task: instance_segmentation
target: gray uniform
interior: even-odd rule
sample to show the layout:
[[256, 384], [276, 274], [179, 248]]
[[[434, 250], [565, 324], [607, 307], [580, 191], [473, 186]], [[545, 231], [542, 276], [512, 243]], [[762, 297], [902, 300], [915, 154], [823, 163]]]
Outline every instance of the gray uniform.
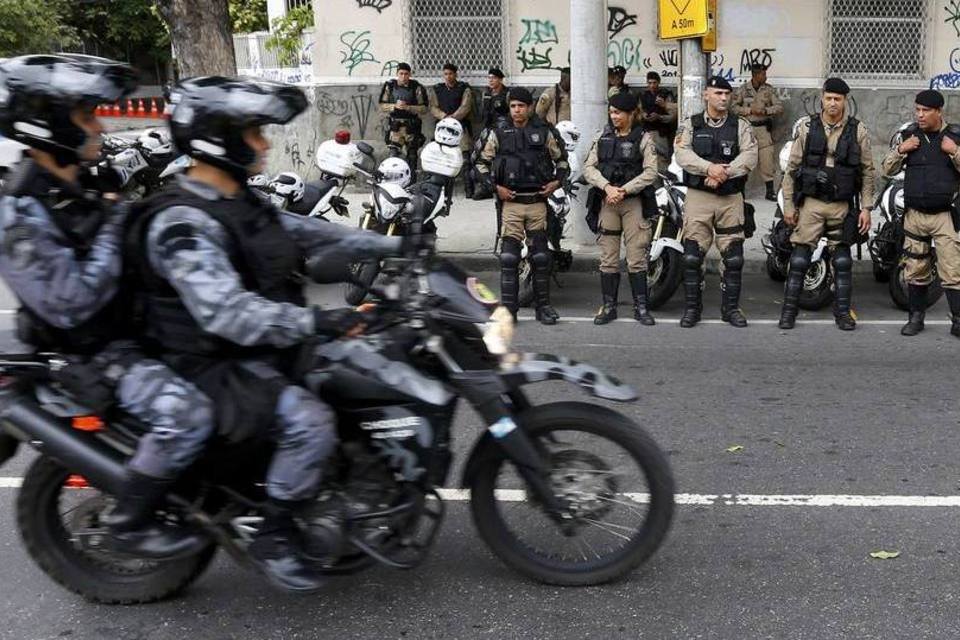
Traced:
[[[271, 301], [246, 288], [230, 259], [233, 241], [228, 231], [210, 215], [198, 208], [180, 205], [167, 208], [156, 215], [147, 229], [147, 257], [155, 273], [174, 288], [194, 320], [206, 331], [236, 344], [247, 346], [261, 345], [284, 348], [298, 345], [317, 334], [314, 308]], [[267, 493], [278, 500], [300, 500], [312, 497], [319, 483], [322, 462], [329, 456], [337, 442], [334, 413], [329, 406], [304, 388], [288, 381], [279, 394], [272, 431], [267, 435], [279, 443], [267, 475]], [[399, 249], [401, 238], [383, 236], [320, 220], [282, 213], [280, 222], [306, 255], [330, 259], [353, 260], [395, 254]], [[251, 359], [237, 363], [248, 374], [265, 381], [287, 378], [266, 361]], [[180, 178], [181, 187], [203, 198], [213, 201], [225, 197], [212, 187], [186, 178]]]
[[[89, 320], [113, 300], [118, 290], [122, 266], [121, 243], [125, 210], [119, 208], [110, 213], [90, 243], [89, 249], [83, 257], [73, 250], [73, 243], [54, 221], [43, 203], [31, 196], [4, 196], [0, 201], [0, 274], [24, 306], [50, 325], [68, 332]], [[117, 398], [123, 409], [151, 427], [128, 466], [139, 473], [158, 478], [172, 478], [191, 463], [200, 452], [213, 429], [212, 407], [208, 397], [161, 362], [138, 357], [131, 341], [115, 341], [94, 359], [117, 384]]]

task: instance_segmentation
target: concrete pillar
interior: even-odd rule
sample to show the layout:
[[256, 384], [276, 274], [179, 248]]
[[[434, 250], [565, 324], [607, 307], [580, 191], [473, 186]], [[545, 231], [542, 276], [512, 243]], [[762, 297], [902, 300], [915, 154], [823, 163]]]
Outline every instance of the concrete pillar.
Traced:
[[700, 38], [692, 38], [680, 40], [681, 54], [681, 77], [679, 113], [679, 121], [704, 109], [703, 92], [706, 84], [708, 67], [707, 58], [701, 47]]
[[[585, 159], [591, 143], [607, 121], [607, 13], [606, 0], [570, 0], [571, 47], [571, 116], [582, 133], [578, 151], [581, 161]], [[579, 199], [571, 213], [574, 219], [574, 240], [579, 244], [594, 243], [594, 237], [587, 227], [584, 218], [585, 189], [581, 189]]]

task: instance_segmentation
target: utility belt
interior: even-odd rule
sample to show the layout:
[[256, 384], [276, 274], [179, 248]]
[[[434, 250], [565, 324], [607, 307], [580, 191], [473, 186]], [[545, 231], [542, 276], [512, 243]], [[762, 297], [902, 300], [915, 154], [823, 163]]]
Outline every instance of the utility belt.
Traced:
[[543, 195], [537, 192], [535, 193], [516, 193], [513, 199], [509, 201], [520, 204], [534, 204], [544, 202], [548, 199]]
[[760, 127], [767, 128], [768, 132], [772, 132], [773, 126], [773, 120], [770, 118], [758, 121], [749, 121], [753, 127]]
[[405, 129], [412, 134], [417, 134], [421, 133], [422, 127], [422, 120], [416, 116], [398, 116], [391, 113], [388, 118], [387, 124], [390, 131], [395, 132]]
[[[847, 201], [852, 201], [857, 195], [861, 187], [859, 178], [856, 174], [854, 168], [837, 168], [831, 173], [822, 169], [807, 167], [800, 167], [795, 174], [796, 183], [795, 204], [799, 207], [807, 196], [829, 203]], [[837, 184], [844, 182], [847, 184]]]

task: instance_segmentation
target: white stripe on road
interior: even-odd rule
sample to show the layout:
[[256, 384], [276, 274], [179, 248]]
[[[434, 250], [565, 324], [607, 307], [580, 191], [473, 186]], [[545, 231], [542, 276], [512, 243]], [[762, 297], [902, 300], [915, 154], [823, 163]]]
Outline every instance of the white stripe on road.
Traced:
[[[821, 494], [801, 495], [725, 494], [698, 494], [682, 493], [675, 495], [675, 502], [680, 505], [709, 506], [744, 506], [849, 507], [932, 507], [941, 508], [960, 507], [960, 496], [913, 496], [891, 495], [841, 495]], [[470, 500], [470, 491], [463, 489], [438, 489], [438, 493], [444, 500], [457, 502]], [[522, 490], [496, 490], [498, 500], [509, 502], [518, 502], [526, 500], [526, 492]], [[0, 488], [19, 488], [23, 482], [21, 477], [0, 477]], [[649, 493], [624, 493], [623, 496], [635, 502], [644, 504], [649, 502]]]
[[[902, 326], [906, 321], [906, 317], [902, 319], [894, 320], [857, 320], [857, 325], [896, 326]], [[797, 319], [797, 329], [805, 325], [826, 325], [833, 326], [836, 322], [832, 319]], [[559, 323], [569, 322], [574, 323], [593, 323], [593, 317], [561, 316]], [[753, 319], [748, 317], [748, 323], [759, 325], [775, 325], [779, 324], [779, 319]], [[678, 324], [681, 318], [655, 316], [657, 324]], [[948, 326], [952, 324], [950, 320], [925, 320], [925, 326]], [[704, 319], [697, 323], [703, 325], [725, 325], [729, 323], [719, 319]], [[612, 323], [622, 323], [639, 324], [636, 320], [629, 318], [619, 318]], [[523, 322], [535, 322], [535, 317], [522, 315], [518, 319]]]

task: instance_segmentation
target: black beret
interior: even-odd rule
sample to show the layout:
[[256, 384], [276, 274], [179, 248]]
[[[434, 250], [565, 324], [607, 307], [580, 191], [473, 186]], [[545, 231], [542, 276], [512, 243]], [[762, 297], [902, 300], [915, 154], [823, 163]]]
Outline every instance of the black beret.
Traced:
[[833, 77], [835, 78], [829, 78], [824, 82], [823, 89], [824, 93], [832, 93], [846, 96], [845, 95], [849, 94], [850, 89], [847, 83], [841, 79]]
[[925, 90], [918, 93], [915, 99], [915, 103], [922, 106], [934, 109], [942, 109], [944, 105], [944, 98], [942, 94], [935, 90]]
[[712, 76], [708, 81], [706, 86], [709, 88], [714, 88], [728, 91], [732, 91], [732, 87], [726, 79], [720, 76]]
[[493, 67], [488, 70], [488, 75], [495, 76], [501, 79], [505, 78], [503, 71], [495, 67]]
[[751, 66], [751, 71], [753, 72], [766, 71], [768, 67], [765, 65], [761, 63], [753, 63]]
[[514, 87], [509, 90], [508, 98], [510, 102], [515, 101], [519, 101], [529, 105], [533, 104], [533, 97], [529, 90], [522, 87]]
[[648, 81], [652, 80], [656, 80], [657, 82], [661, 82], [661, 77], [658, 73], [654, 71], [651, 71], [647, 73], [646, 78]]
[[638, 106], [638, 97], [627, 91], [614, 94], [609, 100], [609, 106], [610, 106], [621, 111], [628, 112], [636, 110]]
[[455, 65], [451, 63], [447, 63], [443, 65], [442, 70], [446, 71], [447, 70], [451, 71], [454, 73], [458, 73], [458, 67]]
[[626, 71], [625, 67], [621, 66], [622, 65], [618, 65], [613, 67], [609, 71], [609, 73], [626, 76]]
[[400, 71], [405, 71], [412, 72], [412, 68], [411, 67], [408, 63], [404, 62], [400, 62], [397, 66], [397, 70]]

